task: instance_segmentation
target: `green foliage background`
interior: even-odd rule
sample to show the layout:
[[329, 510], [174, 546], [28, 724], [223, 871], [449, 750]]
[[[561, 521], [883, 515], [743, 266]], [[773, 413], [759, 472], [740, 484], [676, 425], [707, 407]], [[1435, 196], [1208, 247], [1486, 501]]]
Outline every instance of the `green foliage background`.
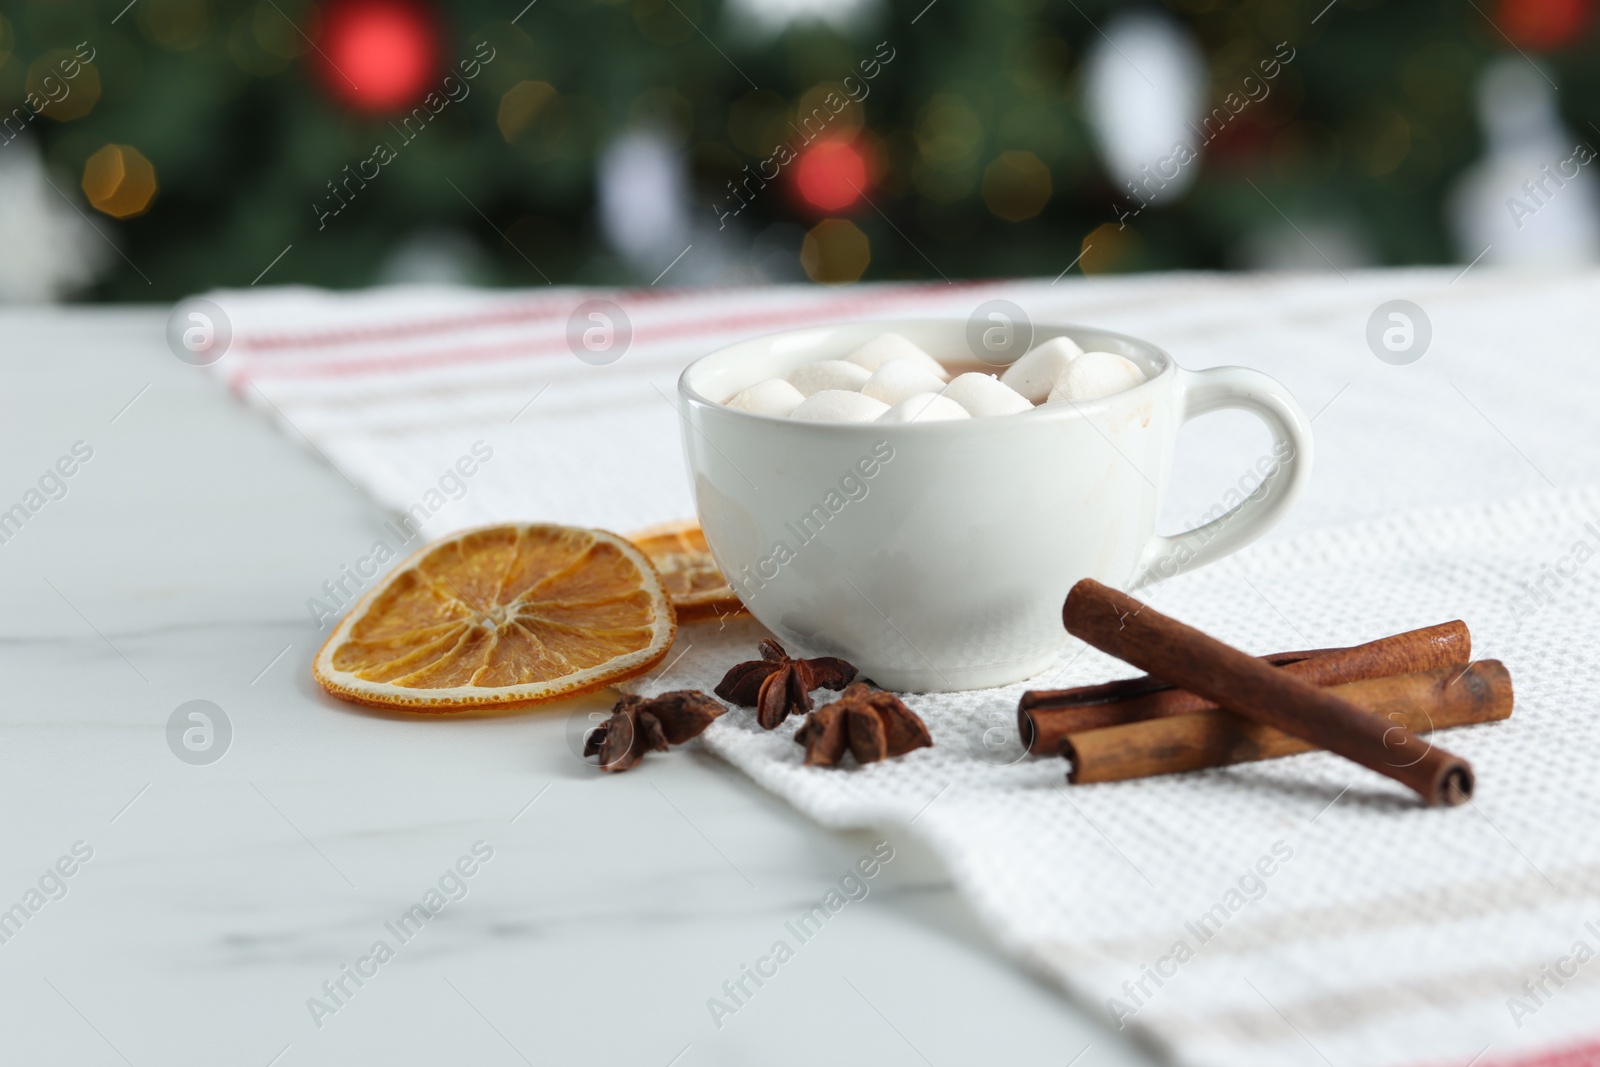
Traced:
[[[30, 127], [54, 174], [75, 182], [90, 154], [109, 142], [135, 146], [154, 163], [161, 191], [150, 212], [126, 221], [90, 214], [150, 279], [149, 285], [118, 256], [91, 297], [162, 301], [218, 285], [245, 285], [289, 243], [294, 246], [268, 280], [345, 287], [371, 283], [396, 245], [422, 229], [444, 227], [470, 233], [484, 251], [490, 284], [543, 284], [531, 261], [555, 282], [638, 282], [604, 245], [595, 222], [594, 159], [607, 140], [642, 118], [668, 122], [681, 136], [708, 226], [726, 180], [767, 153], [747, 127], [750, 116], [838, 78], [884, 39], [897, 50], [865, 105], [866, 124], [885, 162], [873, 203], [852, 217], [872, 240], [871, 279], [950, 275], [1056, 275], [1123, 202], [1101, 169], [1083, 116], [1082, 57], [1120, 5], [1109, 0], [890, 1], [879, 17], [848, 33], [810, 23], [765, 40], [737, 32], [716, 0], [540, 0], [511, 25], [521, 4], [464, 0], [439, 8], [446, 62], [469, 55], [480, 40], [497, 50], [465, 102], [451, 105], [347, 210], [319, 231], [313, 205], [344, 166], [366, 157], [388, 128], [386, 120], [353, 114], [329, 98], [307, 68], [305, 35], [317, 34], [316, 10], [300, 0], [139, 0], [119, 16], [121, 0], [10, 3], [0, 26], [0, 106], [18, 107], [38, 56], [89, 42], [102, 93], [89, 115], [63, 123], [41, 116]], [[1318, 19], [1323, 2], [1171, 0], [1167, 9], [1191, 26], [1204, 48], [1214, 93], [1226, 93], [1282, 40], [1297, 49], [1267, 100], [1252, 108], [1208, 151], [1197, 182], [1179, 203], [1145, 212], [1099, 270], [1227, 267], [1241, 235], [1283, 224], [1280, 214], [1350, 227], [1387, 264], [1454, 259], [1439, 203], [1452, 178], [1481, 151], [1472, 102], [1476, 73], [1511, 47], [1479, 6], [1434, 0], [1340, 0]], [[1030, 150], [1050, 167], [1054, 193], [1042, 214], [1017, 224], [994, 217], [980, 195], [983, 168], [1004, 150]], [[1588, 38], [1540, 61], [1559, 85], [1568, 127], [1585, 131], [1600, 74]], [[932, 106], [956, 100], [977, 123], [959, 157], [932, 172], [922, 153]], [[557, 93], [525, 133], [509, 143], [496, 125], [501, 95], [522, 80], [547, 81]], [[763, 196], [740, 223], [810, 225], [791, 196]]]

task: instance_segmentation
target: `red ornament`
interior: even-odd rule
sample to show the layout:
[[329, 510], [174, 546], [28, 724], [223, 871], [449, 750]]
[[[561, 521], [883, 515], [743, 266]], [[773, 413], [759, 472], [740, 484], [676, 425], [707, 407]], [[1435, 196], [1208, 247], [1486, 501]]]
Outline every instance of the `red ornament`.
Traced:
[[1501, 0], [1497, 8], [1495, 21], [1501, 30], [1519, 47], [1543, 51], [1555, 50], [1573, 42], [1587, 26], [1593, 13], [1593, 0]]
[[329, 93], [353, 109], [370, 112], [390, 112], [412, 105], [425, 94], [439, 67], [439, 31], [432, 11], [411, 0], [333, 0], [320, 10], [321, 28], [317, 42], [316, 59], [322, 81]]
[[867, 188], [869, 180], [867, 160], [854, 141], [832, 140], [816, 142], [801, 152], [796, 166], [795, 187], [799, 197], [805, 205], [822, 213], [835, 213], [856, 204]]

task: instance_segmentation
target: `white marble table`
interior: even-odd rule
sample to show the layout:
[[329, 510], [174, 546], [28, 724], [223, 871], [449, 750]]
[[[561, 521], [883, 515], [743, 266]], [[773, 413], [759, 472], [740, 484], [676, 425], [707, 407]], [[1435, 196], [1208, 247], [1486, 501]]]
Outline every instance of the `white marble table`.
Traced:
[[[0, 548], [3, 797], [0, 908], [21, 904], [27, 917], [0, 918], [0, 1062], [81, 1065], [630, 1064], [999, 1063], [1091, 1067], [1150, 1062], [1144, 1052], [998, 954], [916, 842], [892, 836], [895, 855], [864, 900], [845, 909], [717, 1027], [705, 1003], [786, 935], [784, 922], [816, 902], [880, 837], [823, 832], [717, 760], [689, 750], [604, 780], [574, 757], [568, 739], [597, 701], [538, 714], [435, 723], [392, 720], [326, 699], [308, 678], [318, 634], [303, 604], [375, 537], [384, 515], [341, 478], [165, 350], [165, 309], [1, 312], [0, 510], [15, 504], [79, 440], [94, 452]], [[200, 698], [221, 707], [233, 729], [225, 755], [206, 766], [181, 761], [168, 746], [167, 722], [180, 704]], [[454, 897], [404, 942], [389, 928], [464, 855], [472, 877], [445, 882]], [[365, 963], [381, 939], [394, 958]], [[358, 986], [344, 966], [375, 971]], [[336, 1002], [322, 987], [344, 981]]]

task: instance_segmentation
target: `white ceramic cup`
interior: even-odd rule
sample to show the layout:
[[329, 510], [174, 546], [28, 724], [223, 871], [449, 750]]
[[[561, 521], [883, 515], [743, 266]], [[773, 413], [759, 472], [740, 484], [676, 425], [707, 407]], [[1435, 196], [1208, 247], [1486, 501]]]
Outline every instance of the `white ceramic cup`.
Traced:
[[[1127, 589], [1149, 584], [1225, 556], [1259, 537], [1286, 513], [1310, 476], [1311, 438], [1307, 418], [1283, 385], [1259, 372], [1234, 366], [1187, 372], [1153, 344], [1119, 334], [1073, 326], [1034, 326], [1035, 343], [1065, 334], [1085, 349], [1118, 352], [1142, 367], [1148, 380], [1131, 390], [1081, 404], [1049, 404], [1021, 414], [917, 424], [845, 423], [783, 419], [726, 408], [722, 402], [759, 380], [786, 376], [805, 362], [843, 356], [885, 331], [900, 333], [946, 364], [971, 363], [963, 322], [922, 319], [822, 326], [747, 340], [699, 358], [679, 378], [684, 444], [701, 526], [717, 563], [754, 616], [796, 652], [842, 656], [880, 686], [904, 692], [980, 689], [1027, 679], [1049, 666], [1069, 642], [1060, 618], [1067, 591], [1084, 576]], [[1180, 426], [1188, 419], [1231, 407], [1260, 416], [1273, 436], [1271, 461], [1257, 491], [1195, 530], [1171, 538], [1154, 532]]]

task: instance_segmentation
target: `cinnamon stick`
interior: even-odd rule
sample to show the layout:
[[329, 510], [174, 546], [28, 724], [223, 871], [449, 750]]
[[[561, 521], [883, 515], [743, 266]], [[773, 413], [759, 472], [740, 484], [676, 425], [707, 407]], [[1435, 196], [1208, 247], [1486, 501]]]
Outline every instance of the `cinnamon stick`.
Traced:
[[[1054, 755], [1067, 735], [1116, 725], [1216, 710], [1216, 703], [1148, 675], [1073, 689], [1027, 691], [1019, 699], [1018, 716], [1020, 735], [1033, 754]], [[1465, 623], [1458, 620], [1397, 634], [1352, 647], [1278, 653], [1261, 659], [1321, 687], [1471, 662], [1471, 636]]]
[[[1314, 750], [1314, 745], [1277, 729], [1216, 708], [1191, 714], [1070, 733], [1059, 749], [1070, 763], [1068, 781], [1077, 784], [1118, 781], [1280, 757]], [[1513, 690], [1509, 673], [1500, 661], [1486, 660], [1465, 667], [1450, 665], [1426, 671], [1374, 678], [1335, 686], [1325, 690], [1346, 700], [1381, 720], [1386, 730], [1398, 725], [1416, 734], [1447, 727], [1503, 720], [1512, 714]]]
[[1086, 578], [1074, 585], [1063, 606], [1063, 620], [1068, 633], [1153, 675], [1214, 702], [1236, 714], [1276, 728], [1403, 783], [1432, 804], [1460, 804], [1471, 798], [1474, 780], [1469, 763], [1420, 739], [1410, 730], [1376, 718], [1349, 701], [1166, 616], [1126, 594]]

